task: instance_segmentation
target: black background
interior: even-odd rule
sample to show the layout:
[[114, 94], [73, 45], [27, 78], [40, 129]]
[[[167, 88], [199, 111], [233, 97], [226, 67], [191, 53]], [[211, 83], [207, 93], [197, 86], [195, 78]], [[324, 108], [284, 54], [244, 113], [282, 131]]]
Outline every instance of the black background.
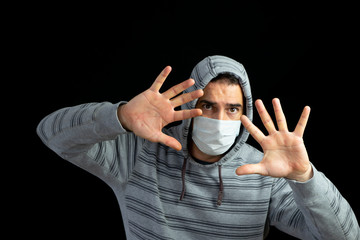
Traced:
[[[73, 236], [106, 238], [110, 237], [125, 238], [120, 211], [112, 190], [99, 179], [63, 160], [44, 146], [34, 132], [40, 120], [48, 114], [60, 108], [90, 102], [130, 100], [134, 96], [147, 88], [166, 65], [171, 65], [174, 69], [161, 90], [164, 90], [188, 78], [193, 67], [206, 56], [218, 54], [228, 56], [244, 64], [250, 79], [254, 99], [261, 98], [270, 111], [272, 98], [280, 97], [290, 130], [294, 128], [304, 106], [309, 105], [312, 110], [304, 138], [312, 163], [332, 181], [351, 205], [356, 215], [360, 214], [358, 187], [358, 102], [358, 43], [356, 39], [358, 28], [352, 6], [347, 4], [295, 1], [284, 3], [269, 1], [209, 1], [186, 3], [182, 1], [148, 1], [144, 3], [134, 1], [108, 5], [95, 3], [73, 4], [60, 3], [13, 6], [10, 15], [5, 22], [9, 31], [6, 49], [10, 52], [7, 65], [12, 72], [9, 83], [11, 96], [4, 105], [10, 106], [9, 110], [15, 118], [10, 120], [16, 131], [10, 127], [9, 148], [4, 150], [14, 156], [3, 168], [7, 178], [6, 185], [12, 193], [6, 195], [12, 210], [7, 222], [16, 229], [12, 234], [47, 238]], [[269, 239], [292, 239], [273, 228]], [[254, 112], [254, 123], [261, 127], [258, 115]], [[249, 142], [259, 148], [256, 142], [250, 137]]]

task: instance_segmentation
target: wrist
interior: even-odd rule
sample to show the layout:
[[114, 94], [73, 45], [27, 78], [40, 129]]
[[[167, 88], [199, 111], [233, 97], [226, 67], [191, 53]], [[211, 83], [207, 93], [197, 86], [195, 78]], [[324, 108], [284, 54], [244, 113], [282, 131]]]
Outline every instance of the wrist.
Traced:
[[314, 175], [312, 165], [311, 167], [311, 163], [307, 171], [303, 174], [299, 176], [298, 176], [294, 179], [293, 180], [300, 182], [305, 182], [311, 179], [313, 176]]
[[126, 104], [123, 104], [119, 106], [117, 110], [117, 115], [120, 123], [125, 130], [130, 131], [132, 130], [130, 128], [128, 122], [126, 119], [126, 113], [125, 115], [124, 111]]

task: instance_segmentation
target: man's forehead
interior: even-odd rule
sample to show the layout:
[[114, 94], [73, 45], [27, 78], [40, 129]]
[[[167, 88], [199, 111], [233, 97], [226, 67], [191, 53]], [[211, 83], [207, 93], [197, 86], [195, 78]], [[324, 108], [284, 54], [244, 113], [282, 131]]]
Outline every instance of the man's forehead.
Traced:
[[209, 82], [209, 84], [203, 89], [204, 93], [204, 95], [208, 94], [209, 95], [230, 95], [235, 97], [236, 96], [242, 97], [242, 91], [240, 85], [241, 84], [229, 84], [225, 82], [219, 81], [215, 82]]
[[218, 82], [211, 82], [203, 89], [204, 91], [204, 95], [199, 99], [198, 103], [200, 103], [202, 99], [212, 103], [234, 104], [241, 104], [242, 106], [243, 100], [243, 95], [241, 90], [240, 85], [234, 84], [229, 84]]

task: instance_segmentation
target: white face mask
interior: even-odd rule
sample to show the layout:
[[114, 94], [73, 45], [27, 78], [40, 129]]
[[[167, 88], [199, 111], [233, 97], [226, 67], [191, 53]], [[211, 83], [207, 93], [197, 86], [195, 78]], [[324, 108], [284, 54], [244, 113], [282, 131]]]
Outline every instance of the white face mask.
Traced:
[[192, 134], [192, 138], [198, 148], [204, 153], [213, 156], [220, 155], [224, 153], [232, 146], [235, 141], [235, 139], [239, 134], [241, 124], [240, 120], [236, 121], [220, 120], [203, 117], [199, 116], [194, 118]]

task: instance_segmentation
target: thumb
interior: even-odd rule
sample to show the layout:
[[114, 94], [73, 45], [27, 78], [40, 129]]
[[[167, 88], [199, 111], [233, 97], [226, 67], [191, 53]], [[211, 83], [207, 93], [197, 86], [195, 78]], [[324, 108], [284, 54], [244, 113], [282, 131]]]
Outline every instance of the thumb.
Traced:
[[179, 141], [174, 138], [167, 135], [163, 133], [161, 133], [161, 135], [159, 137], [159, 142], [163, 144], [176, 150], [176, 151], [180, 151], [182, 148], [182, 146]]
[[248, 164], [241, 166], [236, 169], [236, 174], [239, 175], [256, 174], [258, 174], [266, 176], [268, 175], [266, 170], [262, 164], [260, 163], [256, 164]]

